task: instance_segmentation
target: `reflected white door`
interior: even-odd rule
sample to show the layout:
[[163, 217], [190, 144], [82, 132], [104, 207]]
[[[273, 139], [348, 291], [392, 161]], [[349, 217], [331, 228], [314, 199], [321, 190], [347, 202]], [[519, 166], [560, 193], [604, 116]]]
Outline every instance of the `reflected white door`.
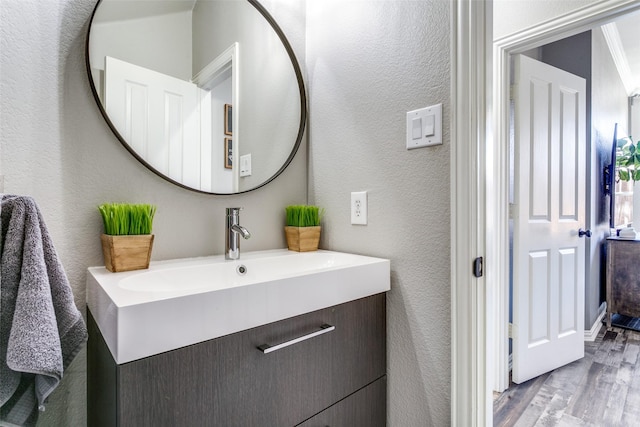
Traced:
[[105, 57], [105, 108], [114, 125], [132, 148], [154, 168], [166, 176], [190, 187], [200, 188], [200, 130], [199, 89], [195, 84], [110, 57]]
[[579, 237], [579, 229], [585, 226], [586, 98], [585, 80], [581, 78], [519, 54], [515, 62], [516, 84], [514, 89], [515, 107], [515, 172], [513, 216], [514, 220], [513, 293], [513, 382], [523, 382], [583, 357], [584, 353], [584, 321], [585, 239]]

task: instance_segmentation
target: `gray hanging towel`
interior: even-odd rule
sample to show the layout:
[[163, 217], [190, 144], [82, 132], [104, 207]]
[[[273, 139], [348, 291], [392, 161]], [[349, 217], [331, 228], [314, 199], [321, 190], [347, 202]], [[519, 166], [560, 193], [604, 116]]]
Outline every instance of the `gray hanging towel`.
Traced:
[[72, 291], [37, 205], [31, 197], [2, 195], [0, 201], [0, 226], [1, 230], [0, 253], [0, 420], [19, 425], [33, 425], [37, 419], [38, 409], [43, 410], [45, 401], [58, 385], [66, 368], [81, 348], [87, 337], [87, 330], [81, 315], [74, 303]]

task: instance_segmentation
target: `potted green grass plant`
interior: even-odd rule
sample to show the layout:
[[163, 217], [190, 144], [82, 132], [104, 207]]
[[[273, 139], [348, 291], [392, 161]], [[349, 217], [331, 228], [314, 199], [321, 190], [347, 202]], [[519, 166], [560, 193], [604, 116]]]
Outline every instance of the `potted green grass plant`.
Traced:
[[285, 232], [287, 240], [288, 248], [290, 250], [302, 252], [318, 250], [321, 229], [320, 222], [325, 211], [317, 206], [305, 205], [290, 205], [285, 208], [286, 214], [286, 221]]
[[98, 207], [102, 217], [105, 231], [101, 237], [105, 266], [109, 271], [117, 272], [149, 268], [150, 260], [154, 237], [152, 230], [153, 219], [156, 211], [156, 206], [148, 204], [107, 203]]

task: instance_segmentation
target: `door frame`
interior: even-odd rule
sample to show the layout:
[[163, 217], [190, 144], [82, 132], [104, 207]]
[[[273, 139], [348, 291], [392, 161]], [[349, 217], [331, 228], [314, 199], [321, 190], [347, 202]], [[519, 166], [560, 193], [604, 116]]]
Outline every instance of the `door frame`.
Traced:
[[[496, 338], [506, 336], [508, 312], [508, 157], [510, 70], [510, 56], [591, 29], [632, 11], [640, 10], [637, 0], [606, 0], [596, 2], [567, 14], [494, 41], [491, 46], [493, 30], [492, 1], [458, 0], [452, 4], [451, 23], [451, 160], [451, 319], [452, 329], [451, 424], [459, 426], [491, 426], [493, 422], [492, 393], [495, 384], [507, 384], [508, 379], [499, 367], [508, 364], [507, 342]], [[484, 256], [484, 277], [473, 277], [471, 266], [474, 258]]]

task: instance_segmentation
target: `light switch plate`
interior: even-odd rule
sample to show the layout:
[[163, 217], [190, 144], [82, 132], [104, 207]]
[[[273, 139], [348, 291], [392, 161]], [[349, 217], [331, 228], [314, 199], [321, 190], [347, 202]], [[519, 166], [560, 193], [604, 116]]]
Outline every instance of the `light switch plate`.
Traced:
[[438, 104], [432, 106], [407, 112], [406, 117], [407, 126], [406, 131], [406, 149], [412, 149], [442, 144], [442, 104]]
[[242, 177], [251, 175], [251, 155], [250, 153], [239, 157], [241, 158], [240, 159], [240, 176]]

